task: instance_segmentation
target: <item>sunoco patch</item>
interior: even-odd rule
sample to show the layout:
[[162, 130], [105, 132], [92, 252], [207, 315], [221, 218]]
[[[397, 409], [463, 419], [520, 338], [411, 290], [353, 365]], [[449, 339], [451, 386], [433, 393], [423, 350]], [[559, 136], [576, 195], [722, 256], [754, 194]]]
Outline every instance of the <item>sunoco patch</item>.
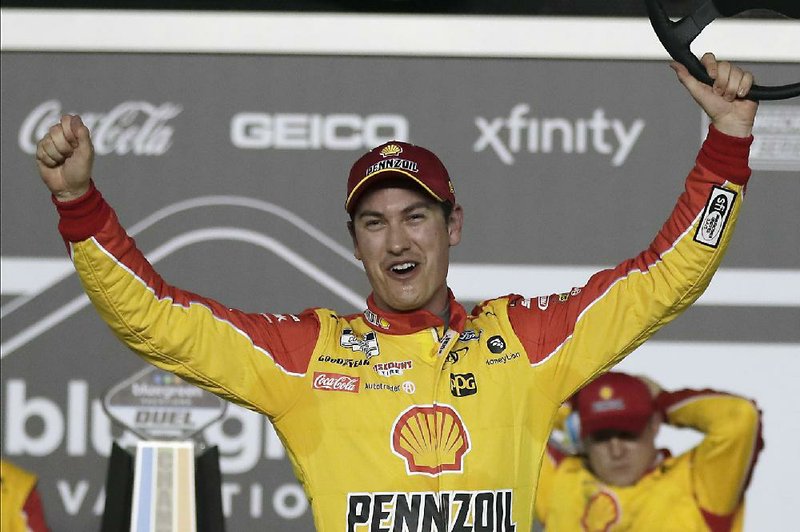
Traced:
[[694, 241], [714, 248], [718, 247], [719, 242], [733, 208], [737, 193], [733, 191], [717, 186], [714, 186], [708, 199], [694, 236]]

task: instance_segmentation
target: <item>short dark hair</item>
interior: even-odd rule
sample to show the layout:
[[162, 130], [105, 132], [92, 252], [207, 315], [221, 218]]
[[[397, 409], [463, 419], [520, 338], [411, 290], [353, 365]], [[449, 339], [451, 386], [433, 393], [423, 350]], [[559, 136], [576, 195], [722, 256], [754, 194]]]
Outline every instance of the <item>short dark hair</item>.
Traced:
[[443, 202], [438, 203], [442, 209], [443, 213], [446, 223], [449, 223], [449, 219], [454, 209], [454, 205], [448, 201]]

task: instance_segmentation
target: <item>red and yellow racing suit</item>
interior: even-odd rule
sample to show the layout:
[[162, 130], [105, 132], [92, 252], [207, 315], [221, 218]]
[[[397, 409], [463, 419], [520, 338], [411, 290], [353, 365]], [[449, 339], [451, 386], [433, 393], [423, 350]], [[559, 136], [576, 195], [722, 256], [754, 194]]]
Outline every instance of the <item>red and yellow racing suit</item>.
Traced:
[[37, 485], [38, 479], [34, 474], [3, 459], [0, 463], [0, 532], [46, 532], [50, 530], [46, 522], [43, 506]]
[[623, 487], [607, 485], [593, 475], [581, 457], [564, 455], [551, 446], [541, 469], [536, 504], [536, 515], [548, 532], [604, 532], [625, 531], [726, 532], [743, 530], [744, 492], [749, 482], [756, 459], [762, 447], [760, 413], [754, 403], [744, 398], [708, 390], [683, 390], [675, 392], [662, 392], [655, 400], [669, 425], [695, 428], [705, 434], [703, 442], [675, 458], [663, 450], [659, 462], [634, 485]]
[[692, 303], [704, 290], [721, 260], [733, 229], [750, 171], [747, 162], [751, 139], [736, 139], [711, 129], [675, 208], [649, 247], [639, 255], [592, 277], [585, 286], [560, 294], [530, 298], [512, 295], [485, 302], [469, 314], [451, 295], [449, 326], [426, 310], [396, 315], [376, 307], [370, 299], [365, 313], [343, 316], [330, 309], [310, 309], [296, 315], [242, 312], [169, 285], [156, 273], [119, 224], [114, 213], [94, 188], [82, 198], [58, 205], [61, 230], [85, 290], [101, 316], [122, 341], [148, 361], [222, 397], [268, 416], [284, 443], [296, 473], [308, 496], [318, 530], [530, 530], [538, 472], [554, 415], [563, 401], [597, 374], [608, 369]]

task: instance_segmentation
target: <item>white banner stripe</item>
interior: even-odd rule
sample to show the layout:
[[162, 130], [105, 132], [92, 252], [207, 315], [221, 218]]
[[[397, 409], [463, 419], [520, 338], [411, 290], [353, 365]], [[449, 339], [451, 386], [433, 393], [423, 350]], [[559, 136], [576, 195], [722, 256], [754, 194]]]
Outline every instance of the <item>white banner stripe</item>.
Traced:
[[10, 295], [28, 295], [35, 294], [67, 277], [74, 272], [74, 268], [69, 258], [23, 257], [11, 257], [5, 256], [0, 258], [0, 288], [3, 296]]
[[[457, 263], [449, 266], [448, 284], [460, 300], [479, 301], [510, 293], [516, 293], [526, 296], [548, 295], [552, 293], [569, 291], [572, 287], [584, 285], [591, 275], [604, 268], [600, 266], [547, 266]], [[719, 269], [706, 292], [695, 304], [701, 305], [789, 307], [800, 307], [800, 270], [758, 269]]]
[[[602, 266], [554, 266], [456, 263], [450, 265], [448, 283], [459, 299], [467, 301], [478, 301], [510, 293], [517, 293], [527, 296], [534, 296], [566, 291], [575, 286], [582, 286], [592, 274], [602, 269]], [[739, 306], [800, 307], [800, 270], [786, 269], [726, 269], [722, 268], [715, 276], [706, 292], [696, 304], [700, 305]], [[68, 258], [16, 257], [0, 257], [1, 287], [3, 296], [35, 295], [65, 278], [75, 270]]]
[[[85, 51], [308, 54], [321, 55], [402, 55], [458, 57], [518, 57], [668, 60], [647, 18], [506, 16], [462, 15], [457, 16], [255, 12], [222, 12], [47, 10], [5, 8], [0, 11], [2, 51]], [[721, 19], [706, 28], [693, 44], [694, 51], [714, 50], [732, 60], [800, 62], [799, 23], [793, 20]], [[64, 28], [70, 28], [69, 38], [65, 39]]]

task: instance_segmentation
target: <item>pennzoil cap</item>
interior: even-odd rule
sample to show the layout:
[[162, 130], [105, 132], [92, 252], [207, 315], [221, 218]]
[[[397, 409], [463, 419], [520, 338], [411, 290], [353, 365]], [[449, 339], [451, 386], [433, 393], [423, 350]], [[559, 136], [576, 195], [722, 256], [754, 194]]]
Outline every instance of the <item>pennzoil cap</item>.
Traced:
[[447, 170], [439, 158], [431, 151], [416, 145], [400, 141], [390, 141], [375, 148], [365, 154], [353, 164], [348, 178], [345, 208], [351, 215], [361, 195], [372, 185], [383, 179], [401, 177], [409, 178], [439, 202], [448, 202], [455, 205], [455, 192]]

